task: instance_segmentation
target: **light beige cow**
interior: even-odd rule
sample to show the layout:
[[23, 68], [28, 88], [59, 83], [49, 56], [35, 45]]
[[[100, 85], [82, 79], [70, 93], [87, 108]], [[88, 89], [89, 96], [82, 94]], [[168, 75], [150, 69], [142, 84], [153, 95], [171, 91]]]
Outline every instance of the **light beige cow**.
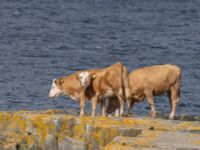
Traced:
[[[180, 97], [181, 72], [181, 70], [178, 66], [169, 64], [165, 64], [167, 65], [159, 65], [141, 68], [133, 71], [129, 74], [129, 84], [130, 86], [131, 100], [127, 102], [129, 103], [128, 113], [130, 113], [134, 102], [139, 102], [147, 98], [148, 101], [151, 109], [149, 114], [153, 117], [157, 116], [156, 115], [154, 104], [154, 96], [158, 96], [167, 93], [170, 102], [171, 110], [169, 117], [169, 119], [174, 119], [174, 114], [175, 116], [177, 102], [179, 101]], [[112, 112], [119, 107], [119, 103], [116, 97], [109, 100], [107, 111], [108, 113], [112, 113]]]

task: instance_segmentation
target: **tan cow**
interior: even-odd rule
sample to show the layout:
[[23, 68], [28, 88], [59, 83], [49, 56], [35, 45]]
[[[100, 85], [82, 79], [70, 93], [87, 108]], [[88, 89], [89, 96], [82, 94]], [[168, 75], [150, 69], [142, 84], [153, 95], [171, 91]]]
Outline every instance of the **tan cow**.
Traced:
[[[176, 105], [180, 98], [181, 70], [178, 66], [174, 65], [167, 64], [165, 65], [160, 65], [141, 68], [133, 71], [129, 74], [129, 81], [131, 97], [131, 101], [129, 101], [129, 105], [128, 112], [129, 114], [134, 103], [135, 102], [139, 102], [143, 100], [146, 97], [150, 105], [151, 110], [150, 113], [151, 116], [155, 117], [156, 115], [154, 104], [154, 98], [152, 97], [162, 95], [167, 92], [171, 107], [171, 111], [169, 117], [169, 119], [174, 119], [174, 117], [176, 110]], [[112, 98], [109, 102], [107, 110], [108, 113], [112, 113], [115, 109], [119, 107], [119, 103], [117, 99]]]
[[[92, 116], [95, 116], [97, 104], [97, 102], [99, 98], [103, 98], [115, 96], [119, 99], [120, 105], [120, 115], [122, 116], [124, 113], [124, 105], [125, 99], [130, 97], [129, 88], [128, 75], [128, 71], [124, 65], [120, 62], [119, 62], [101, 70], [102, 71], [96, 72], [93, 76], [93, 80], [90, 80], [91, 82], [87, 89], [93, 93], [91, 97], [92, 99]], [[81, 84], [84, 85], [86, 81], [82, 80], [80, 80]], [[88, 77], [92, 77], [91, 73], [89, 71]]]
[[[84, 109], [85, 107], [85, 100], [90, 100], [90, 90], [89, 92], [86, 88], [93, 78], [93, 74], [100, 71], [98, 70], [100, 69], [93, 69], [89, 70], [79, 71], [73, 74], [57, 79], [53, 79], [52, 84], [51, 91], [50, 89], [49, 96], [50, 98], [54, 98], [59, 96], [64, 95], [68, 96], [73, 99], [76, 100], [80, 101], [80, 106], [81, 110], [80, 112], [80, 116], [83, 116], [85, 113]], [[104, 99], [103, 99], [99, 102], [101, 102], [102, 111], [102, 115], [105, 116], [105, 108]], [[80, 79], [81, 81], [83, 80], [85, 81], [84, 84], [80, 85]]]

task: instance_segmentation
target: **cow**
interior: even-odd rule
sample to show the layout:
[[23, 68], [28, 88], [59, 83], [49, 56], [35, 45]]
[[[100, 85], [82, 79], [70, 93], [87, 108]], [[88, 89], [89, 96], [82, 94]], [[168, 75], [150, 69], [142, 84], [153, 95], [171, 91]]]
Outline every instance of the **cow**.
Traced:
[[[179, 101], [180, 97], [181, 72], [181, 70], [178, 66], [169, 64], [164, 64], [166, 65], [159, 65], [140, 68], [135, 70], [130, 73], [129, 74], [129, 79], [130, 91], [131, 97], [128, 102], [129, 104], [128, 113], [130, 113], [133, 106], [134, 102], [139, 102], [147, 98], [148, 102], [150, 106], [150, 115], [155, 118], [156, 114], [154, 104], [154, 96], [158, 96], [167, 93], [170, 103], [171, 109], [169, 117], [169, 119], [173, 120], [175, 115], [177, 102]], [[116, 110], [119, 106], [119, 102], [117, 98], [118, 97], [116, 97], [109, 100], [107, 109], [107, 113], [111, 113]]]
[[[80, 101], [80, 116], [84, 116], [85, 114], [85, 110], [84, 112], [85, 106], [85, 102], [86, 100], [90, 100], [90, 91], [89, 91], [86, 89], [85, 89], [91, 81], [88, 80], [93, 80], [94, 76], [93, 74], [99, 71], [101, 69], [91, 69], [89, 70], [85, 70], [76, 72], [70, 75], [56, 79], [53, 79], [51, 88], [49, 93], [49, 97], [51, 98], [55, 98], [62, 95], [68, 96], [72, 99], [79, 101]], [[101, 103], [102, 113], [103, 116], [105, 116], [105, 108], [104, 104], [105, 100], [103, 99], [102, 98], [99, 102]], [[80, 84], [83, 82], [79, 82], [83, 80], [85, 81], [84, 84]]]
[[[95, 116], [97, 104], [98, 99], [99, 99], [103, 98], [104, 100], [107, 96], [108, 98], [114, 96], [115, 96], [119, 99], [120, 105], [120, 115], [123, 116], [124, 114], [124, 101], [130, 97], [129, 86], [128, 75], [128, 71], [126, 67], [120, 62], [117, 63], [103, 69], [100, 71], [93, 74], [93, 77], [90, 72], [89, 71], [87, 77], [89, 78], [94, 77], [88, 81], [91, 81], [90, 84], [87, 89], [93, 93], [91, 96], [92, 104], [92, 116]], [[84, 85], [87, 81], [85, 80], [80, 80], [81, 85]]]

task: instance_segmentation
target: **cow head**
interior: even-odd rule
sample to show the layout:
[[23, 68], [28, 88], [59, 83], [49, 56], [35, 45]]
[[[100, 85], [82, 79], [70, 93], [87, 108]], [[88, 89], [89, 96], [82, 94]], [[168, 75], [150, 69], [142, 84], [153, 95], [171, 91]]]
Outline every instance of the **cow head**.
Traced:
[[50, 98], [54, 98], [59, 96], [63, 94], [63, 93], [60, 87], [61, 87], [62, 83], [63, 83], [62, 79], [53, 79], [52, 84], [52, 86], [50, 90], [49, 95]]
[[92, 80], [96, 78], [96, 74], [87, 72], [81, 72], [77, 74], [76, 75], [77, 79], [80, 81], [80, 85], [85, 88], [86, 88], [90, 85]]

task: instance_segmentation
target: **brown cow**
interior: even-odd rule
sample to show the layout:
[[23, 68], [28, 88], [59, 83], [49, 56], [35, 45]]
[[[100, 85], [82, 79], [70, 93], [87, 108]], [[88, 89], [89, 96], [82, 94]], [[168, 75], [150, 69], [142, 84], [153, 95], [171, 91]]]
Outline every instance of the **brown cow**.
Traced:
[[[110, 97], [115, 96], [119, 99], [120, 105], [120, 115], [122, 116], [124, 113], [124, 103], [125, 99], [130, 97], [129, 88], [128, 75], [128, 71], [124, 65], [120, 62], [119, 62], [101, 70], [101, 71], [95, 73], [93, 77], [95, 76], [96, 77], [92, 80], [90, 80], [91, 82], [87, 89], [93, 93], [91, 99], [92, 97], [92, 116], [95, 116], [97, 104], [97, 100], [100, 98]], [[85, 84], [86, 81], [82, 80], [79, 81], [82, 82], [81, 85]], [[87, 76], [91, 77], [93, 76], [89, 75]]]
[[[150, 115], [154, 117], [156, 116], [156, 114], [154, 106], [154, 101], [153, 96], [157, 96], [162, 95], [167, 92], [171, 107], [171, 111], [169, 117], [169, 119], [174, 119], [174, 117], [176, 110], [176, 105], [180, 98], [181, 70], [178, 66], [174, 65], [167, 64], [165, 65], [160, 65], [141, 68], [133, 71], [129, 74], [129, 81], [131, 97], [131, 101], [128, 102], [129, 104], [128, 112], [129, 114], [134, 103], [135, 102], [139, 102], [143, 100], [145, 98], [147, 98], [151, 108]], [[109, 102], [107, 110], [108, 114], [109, 113], [113, 112], [115, 109], [119, 107], [119, 103], [116, 97], [114, 101], [113, 97]]]
[[[90, 69], [92, 70], [79, 71], [73, 74], [53, 80], [51, 89], [49, 93], [49, 97], [54, 98], [59, 96], [64, 95], [68, 96], [73, 99], [76, 100], [80, 101], [80, 106], [81, 110], [80, 112], [80, 116], [83, 116], [85, 113], [84, 109], [85, 107], [85, 100], [89, 100], [90, 98], [90, 91], [88, 91], [85, 89], [88, 85], [89, 82], [89, 85], [91, 81], [88, 81], [94, 79], [93, 74], [99, 71], [99, 69]], [[104, 103], [104, 99], [103, 99], [99, 102], [101, 102], [102, 111], [102, 115], [105, 116], [105, 110]], [[80, 81], [78, 80], [84, 80], [85, 82], [84, 84], [80, 85]]]

